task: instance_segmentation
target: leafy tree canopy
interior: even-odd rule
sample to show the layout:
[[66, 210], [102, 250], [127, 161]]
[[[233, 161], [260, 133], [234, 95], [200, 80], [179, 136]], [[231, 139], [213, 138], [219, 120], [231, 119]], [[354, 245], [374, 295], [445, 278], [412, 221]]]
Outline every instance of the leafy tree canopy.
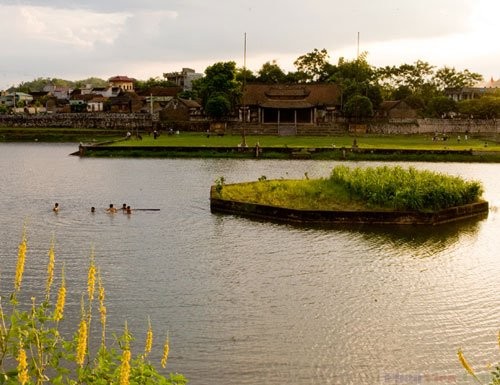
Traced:
[[257, 81], [262, 83], [269, 84], [285, 83], [287, 80], [287, 76], [274, 59], [272, 62], [268, 62], [264, 63], [258, 73]]
[[344, 112], [345, 116], [359, 120], [359, 119], [368, 118], [373, 116], [373, 106], [371, 101], [368, 97], [360, 95], [354, 95], [345, 103], [344, 108]]
[[319, 81], [324, 81], [328, 76], [331, 66], [328, 60], [329, 56], [327, 50], [323, 48], [324, 49], [319, 50], [315, 48], [312, 52], [299, 56], [294, 62], [294, 66], [296, 67], [298, 72], [302, 73], [304, 75], [304, 79], [308, 82]]
[[218, 62], [206, 68], [204, 77], [193, 82], [193, 90], [197, 92], [202, 101], [202, 104], [206, 110], [208, 101], [213, 97], [222, 95], [230, 102], [231, 109], [235, 107], [239, 100], [241, 95], [241, 83], [236, 80], [236, 64], [233, 60], [229, 62]]
[[150, 77], [149, 79], [144, 81], [140, 80], [134, 80], [134, 88], [137, 92], [146, 91], [152, 88], [159, 87], [170, 87], [175, 86], [175, 84], [165, 79], [163, 79], [159, 77]]

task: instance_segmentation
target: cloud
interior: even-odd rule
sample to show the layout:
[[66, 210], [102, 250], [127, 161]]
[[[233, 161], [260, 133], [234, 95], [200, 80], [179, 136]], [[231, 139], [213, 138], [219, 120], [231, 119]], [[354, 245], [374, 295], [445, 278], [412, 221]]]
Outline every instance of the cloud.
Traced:
[[[356, 52], [357, 34], [360, 33], [360, 51], [369, 51], [368, 59], [376, 65], [397, 65], [404, 62], [411, 62], [416, 57], [434, 64], [434, 60], [449, 60], [451, 65], [477, 68], [470, 64], [474, 57], [463, 53], [470, 52], [482, 58], [496, 58], [491, 52], [499, 52], [494, 40], [496, 23], [493, 16], [499, 14], [500, 8], [496, 0], [420, 0], [416, 2], [396, 0], [276, 0], [140, 0], [0, 0], [0, 33], [7, 38], [2, 41], [2, 57], [7, 57], [10, 63], [0, 61], [0, 77], [30, 80], [36, 76], [64, 77], [111, 76], [117, 74], [150, 77], [160, 76], [164, 72], [179, 70], [181, 66], [191, 67], [201, 72], [209, 65], [219, 61], [235, 60], [240, 67], [243, 63], [243, 35], [247, 34], [247, 67], [256, 71], [267, 61], [275, 59], [286, 70], [293, 70], [293, 62], [297, 57], [315, 49], [327, 48], [333, 63], [341, 56], [354, 59]], [[498, 64], [498, 58], [491, 65]]]

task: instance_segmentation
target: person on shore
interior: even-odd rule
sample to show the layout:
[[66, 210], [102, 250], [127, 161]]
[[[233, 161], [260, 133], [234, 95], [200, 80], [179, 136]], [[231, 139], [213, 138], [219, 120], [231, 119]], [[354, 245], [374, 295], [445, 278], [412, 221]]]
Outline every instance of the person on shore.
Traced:
[[110, 207], [106, 209], [106, 212], [109, 213], [116, 213], [117, 211], [117, 209], [112, 205], [114, 204], [110, 204], [109, 206]]
[[57, 213], [59, 210], [59, 204], [56, 202], [54, 205], [53, 209], [52, 210], [52, 211]]

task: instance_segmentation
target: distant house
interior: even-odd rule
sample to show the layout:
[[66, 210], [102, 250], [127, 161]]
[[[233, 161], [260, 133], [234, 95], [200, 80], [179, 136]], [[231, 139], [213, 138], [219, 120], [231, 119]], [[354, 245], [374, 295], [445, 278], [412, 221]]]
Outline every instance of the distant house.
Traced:
[[396, 101], [384, 101], [380, 104], [379, 108], [376, 113], [376, 116], [380, 118], [397, 119], [414, 119], [418, 117], [417, 111], [402, 100]]
[[111, 112], [115, 112], [130, 113], [140, 112], [143, 106], [143, 98], [139, 96], [133, 92], [126, 92], [122, 91], [119, 95], [108, 99], [106, 103], [106, 109]]
[[169, 81], [182, 88], [183, 91], [192, 91], [192, 83], [194, 80], [202, 78], [204, 75], [200, 73], [196, 73], [194, 69], [186, 68], [182, 68], [181, 72], [177, 72], [163, 73], [163, 77]]
[[119, 75], [121, 76], [116, 76], [112, 77], [108, 80], [110, 84], [111, 87], [117, 87], [124, 91], [131, 92], [135, 91], [134, 90], [133, 84], [134, 80], [126, 76], [123, 76]]
[[56, 86], [52, 84], [48, 84], [43, 87], [43, 91], [47, 92], [54, 96], [55, 97], [60, 100], [69, 100], [72, 89], [68, 87], [58, 86]]
[[201, 105], [197, 101], [178, 98], [174, 98], [168, 102], [164, 109], [160, 113], [160, 120], [177, 121], [190, 121], [199, 120], [203, 118]]
[[492, 77], [489, 81], [477, 83], [475, 86], [471, 87], [453, 88], [449, 88], [445, 89], [445, 95], [454, 100], [457, 101], [473, 99], [477, 99], [489, 94], [500, 92], [500, 79], [495, 81]]
[[309, 84], [277, 85], [247, 84], [244, 90], [241, 104], [239, 108], [239, 121], [247, 121], [260, 124], [310, 125], [333, 122], [334, 113], [340, 106], [340, 90], [336, 84]]
[[144, 104], [142, 110], [145, 112], [156, 112], [165, 108], [170, 101], [175, 98], [178, 93], [182, 91], [181, 87], [175, 86], [169, 87], [153, 87], [142, 91], [138, 93], [144, 100]]
[[17, 107], [20, 103], [24, 106], [26, 106], [30, 104], [33, 100], [33, 96], [29, 94], [21, 92], [12, 92], [10, 93], [6, 93], [0, 97], [0, 104], [4, 105], [7, 107]]

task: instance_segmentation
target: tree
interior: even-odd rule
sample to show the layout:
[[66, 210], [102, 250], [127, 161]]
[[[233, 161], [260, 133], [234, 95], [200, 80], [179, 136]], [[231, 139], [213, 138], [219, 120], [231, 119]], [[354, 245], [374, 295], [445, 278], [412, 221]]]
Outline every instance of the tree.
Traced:
[[344, 108], [344, 113], [346, 117], [353, 118], [356, 120], [372, 117], [373, 115], [373, 106], [371, 101], [368, 97], [360, 95], [354, 95], [345, 103]]
[[133, 84], [134, 88], [135, 91], [139, 93], [145, 91], [147, 91], [152, 88], [159, 87], [170, 87], [175, 86], [175, 84], [165, 79], [162, 79], [158, 77], [152, 78], [154, 77], [150, 77], [150, 78], [144, 81], [140, 80], [134, 80]]
[[286, 78], [287, 76], [283, 70], [279, 66], [275, 60], [271, 62], [267, 61], [269, 62], [264, 63], [260, 70], [258, 72], [258, 76], [256, 80], [259, 82], [267, 84], [282, 83], [286, 82]]
[[357, 59], [350, 61], [340, 58], [337, 65], [332, 68], [328, 81], [338, 84], [342, 91], [342, 104], [356, 95], [364, 96], [369, 98], [373, 108], [377, 108], [383, 99], [382, 96], [382, 91], [374, 76], [375, 72], [373, 68], [367, 61], [367, 53], [363, 52]]
[[435, 117], [439, 117], [437, 118], [443, 117], [447, 115], [451, 112], [455, 112], [457, 107], [456, 102], [453, 100], [445, 96], [438, 96], [430, 99], [427, 108], [429, 115]]
[[254, 82], [258, 79], [257, 78], [252, 71], [247, 68], [238, 68], [236, 71], [236, 75], [235, 77], [237, 81], [243, 84], [244, 83], [250, 83]]
[[[207, 104], [210, 99], [215, 98], [216, 103], [213, 101], [210, 103], [221, 104], [220, 96], [224, 96], [229, 103], [230, 107], [226, 114], [229, 114], [235, 107], [239, 101], [241, 96], [241, 83], [236, 80], [236, 64], [233, 60], [229, 62], [218, 62], [206, 68], [204, 77], [193, 82], [193, 90], [196, 91], [201, 100], [206, 111], [207, 109]], [[213, 109], [213, 106], [208, 107]]]
[[325, 80], [328, 74], [328, 70], [331, 69], [331, 65], [329, 64], [328, 59], [329, 55], [326, 49], [319, 50], [315, 48], [312, 52], [300, 56], [294, 61], [294, 65], [298, 71], [304, 74], [307, 82], [320, 81]]
[[468, 87], [472, 86], [483, 79], [482, 75], [470, 71], [466, 69], [463, 71], [458, 71], [454, 68], [450, 68], [445, 66], [445, 67], [438, 69], [434, 75], [433, 81], [436, 86], [437, 90], [443, 90], [447, 88], [459, 88]]
[[227, 98], [224, 94], [213, 94], [208, 100], [205, 106], [205, 111], [208, 116], [213, 118], [219, 120], [226, 116], [230, 113], [231, 109], [231, 104]]

